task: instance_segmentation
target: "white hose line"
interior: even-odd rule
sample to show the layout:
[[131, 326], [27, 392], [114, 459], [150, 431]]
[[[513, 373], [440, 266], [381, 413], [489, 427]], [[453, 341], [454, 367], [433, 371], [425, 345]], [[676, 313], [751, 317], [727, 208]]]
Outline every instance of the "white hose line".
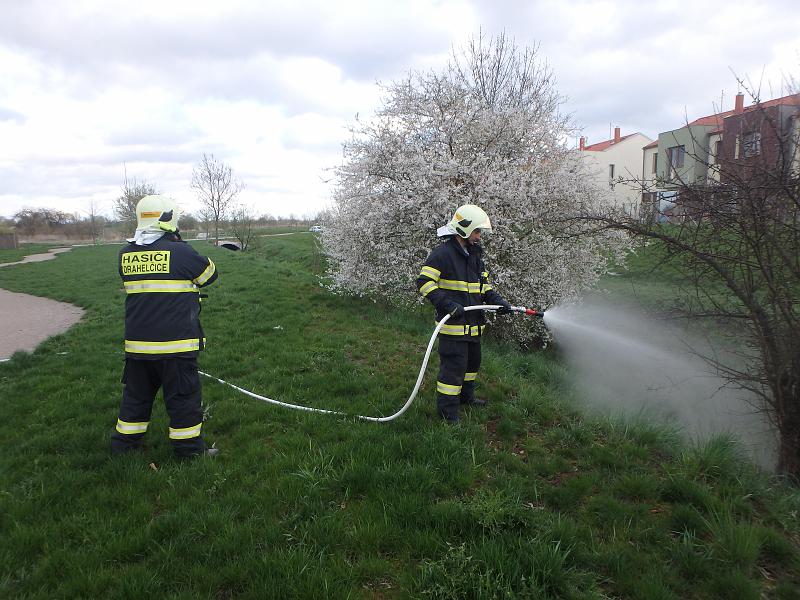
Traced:
[[[386, 417], [377, 417], [358, 415], [351, 415], [343, 412], [309, 407], [283, 402], [265, 397], [240, 387], [199, 370], [199, 374], [217, 381], [255, 399], [287, 408], [325, 414], [345, 416], [351, 416], [362, 420], [381, 423], [391, 421], [399, 417], [409, 408], [416, 396], [421, 385], [431, 352], [437, 336], [444, 324], [450, 319], [451, 315], [447, 314], [437, 324], [429, 341], [414, 389], [404, 405], [395, 413]], [[464, 307], [464, 311], [480, 310], [489, 311], [495, 311], [503, 307], [499, 305], [480, 305], [476, 306]], [[525, 307], [511, 307], [514, 312], [525, 312]]]

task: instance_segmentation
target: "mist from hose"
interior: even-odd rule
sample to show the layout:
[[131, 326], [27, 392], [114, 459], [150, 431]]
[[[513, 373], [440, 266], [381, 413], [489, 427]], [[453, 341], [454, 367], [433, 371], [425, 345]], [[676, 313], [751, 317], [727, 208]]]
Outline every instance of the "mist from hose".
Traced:
[[691, 439], [700, 441], [725, 432], [736, 437], [752, 459], [764, 468], [774, 469], [777, 449], [775, 438], [763, 414], [755, 413], [755, 397], [750, 392], [736, 388], [715, 372], [701, 356], [715, 351], [707, 341], [676, 325], [670, 325], [631, 308], [622, 308], [592, 297], [579, 304], [547, 309], [543, 319], [553, 334], [555, 347], [563, 354], [576, 388], [577, 397], [591, 409], [606, 415], [633, 417], [653, 422], [674, 424]]

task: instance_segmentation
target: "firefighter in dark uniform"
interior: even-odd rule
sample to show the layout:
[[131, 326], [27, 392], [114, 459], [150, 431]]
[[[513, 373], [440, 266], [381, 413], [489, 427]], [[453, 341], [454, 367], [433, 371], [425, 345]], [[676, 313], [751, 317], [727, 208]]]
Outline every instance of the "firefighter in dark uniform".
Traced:
[[122, 380], [124, 387], [117, 425], [112, 436], [112, 452], [119, 453], [139, 449], [150, 420], [152, 406], [157, 392], [161, 387], [169, 419], [169, 437], [175, 454], [180, 457], [217, 454], [217, 448], [208, 448], [201, 433], [203, 417], [197, 357], [205, 342], [199, 319], [200, 307], [200, 289], [214, 282], [218, 276], [213, 261], [199, 254], [181, 238], [177, 228], [178, 212], [175, 202], [166, 196], [152, 195], [142, 198], [137, 205], [137, 228], [135, 236], [119, 253], [119, 271], [126, 292], [125, 311], [125, 365]]
[[459, 405], [484, 406], [486, 401], [475, 398], [475, 382], [481, 361], [481, 336], [485, 327], [484, 310], [464, 311], [464, 307], [483, 304], [502, 305], [499, 314], [509, 313], [511, 305], [493, 289], [482, 258], [482, 249], [479, 243], [482, 231], [491, 231], [490, 220], [484, 211], [476, 205], [463, 205], [456, 211], [452, 220], [436, 233], [445, 240], [430, 253], [417, 280], [418, 292], [435, 306], [437, 322], [450, 313], [450, 318], [440, 331], [439, 344], [440, 368], [437, 383], [437, 409], [440, 416], [452, 425], [459, 422]]

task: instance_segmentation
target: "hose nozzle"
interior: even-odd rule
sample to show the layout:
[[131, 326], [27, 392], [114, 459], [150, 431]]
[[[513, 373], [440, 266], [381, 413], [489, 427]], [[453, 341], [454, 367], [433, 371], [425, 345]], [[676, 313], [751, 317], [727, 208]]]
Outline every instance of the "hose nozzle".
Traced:
[[518, 306], [520, 307], [511, 307], [511, 311], [523, 313], [529, 316], [532, 316], [542, 318], [544, 317], [544, 311], [539, 311], [535, 309], [525, 308], [527, 307]]

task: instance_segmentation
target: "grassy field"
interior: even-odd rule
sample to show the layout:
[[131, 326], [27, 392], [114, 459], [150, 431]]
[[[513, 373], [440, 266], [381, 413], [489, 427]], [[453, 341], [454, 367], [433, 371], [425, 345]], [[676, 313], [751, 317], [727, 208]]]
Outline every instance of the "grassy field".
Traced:
[[[800, 492], [750, 467], [728, 439], [715, 439], [700, 447], [685, 447], [673, 431], [652, 425], [590, 419], [575, 409], [568, 375], [553, 352], [523, 353], [487, 340], [479, 385], [490, 406], [469, 412], [460, 427], [447, 427], [434, 417], [435, 358], [417, 402], [395, 423], [381, 425], [272, 407], [206, 380], [207, 438], [223, 450], [218, 458], [181, 463], [171, 457], [162, 402], [157, 403], [144, 455], [110, 457], [108, 439], [115, 422], [121, 388], [123, 295], [116, 271], [117, 246], [76, 248], [52, 261], [0, 269], [0, 287], [76, 303], [88, 311], [81, 324], [51, 339], [32, 354], [16, 354], [0, 371], [0, 597], [31, 598], [238, 598], [718, 598], [723, 599], [800, 598]], [[316, 281], [324, 266], [311, 235], [260, 238], [254, 251], [240, 254], [199, 244], [218, 265], [221, 280], [211, 288], [202, 316], [210, 347], [201, 357], [201, 369], [272, 398], [361, 414], [390, 414], [405, 402], [432, 328], [431, 310], [395, 311], [366, 300], [331, 296]]]

